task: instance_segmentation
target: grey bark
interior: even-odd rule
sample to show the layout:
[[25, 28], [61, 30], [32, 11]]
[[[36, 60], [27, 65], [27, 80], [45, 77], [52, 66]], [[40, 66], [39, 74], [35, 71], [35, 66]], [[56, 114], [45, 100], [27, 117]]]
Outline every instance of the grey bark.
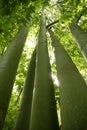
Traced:
[[52, 130], [60, 130], [59, 122], [57, 112], [56, 102], [55, 97], [54, 85], [53, 82], [52, 78], [51, 74], [52, 76], [51, 71], [51, 67], [49, 63], [49, 78], [50, 88], [51, 86], [50, 91], [50, 98], [51, 104], [50, 102], [51, 106], [50, 110], [51, 114], [51, 118]]
[[81, 75], [77, 69], [75, 65], [72, 61], [71, 59], [63, 47], [60, 43], [58, 39], [51, 30], [49, 30], [52, 41], [52, 47], [53, 45], [56, 61], [57, 73], [59, 82], [60, 84], [60, 94], [61, 112], [62, 126], [62, 130], [86, 130], [87, 128], [87, 86]]
[[78, 46], [80, 49], [86, 61], [87, 61], [87, 32], [86, 32], [79, 26], [75, 23], [71, 23], [70, 26], [70, 30], [72, 34], [77, 42]]
[[29, 25], [28, 25], [24, 27], [21, 27], [19, 31], [13, 40], [6, 52], [0, 60], [0, 130], [2, 130], [2, 126], [3, 128], [5, 118], [9, 103], [10, 99], [13, 86], [13, 85], [15, 78], [17, 69], [19, 62], [23, 49], [24, 45], [29, 29]]
[[51, 98], [50, 94], [51, 90], [49, 89], [51, 89], [49, 77], [49, 61], [47, 45], [46, 34], [46, 30], [45, 19], [43, 14], [42, 12], [41, 17], [40, 26], [38, 42], [37, 47], [36, 54], [37, 54], [36, 56], [37, 58], [35, 74], [35, 80], [33, 98], [32, 109], [31, 113], [30, 128], [29, 130], [53, 130], [52, 127], [53, 129], [52, 118], [51, 120], [52, 116], [51, 111], [52, 110], [51, 105]]
[[29, 128], [30, 121], [31, 109], [32, 101], [33, 93], [34, 79], [35, 70], [36, 58], [36, 49], [35, 49], [32, 55], [32, 56], [28, 70], [25, 82], [23, 91], [23, 95], [21, 101], [20, 107], [18, 113], [16, 122], [15, 126], [15, 130], [28, 130]]

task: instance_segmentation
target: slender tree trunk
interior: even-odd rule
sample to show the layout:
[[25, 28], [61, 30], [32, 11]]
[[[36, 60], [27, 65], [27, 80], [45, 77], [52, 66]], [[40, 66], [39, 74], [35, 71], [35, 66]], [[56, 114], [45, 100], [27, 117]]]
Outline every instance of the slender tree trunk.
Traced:
[[87, 86], [81, 75], [72, 61], [63, 47], [60, 43], [58, 39], [51, 30], [49, 30], [52, 41], [52, 46], [53, 44], [55, 54], [57, 70], [57, 73], [60, 85], [60, 94], [61, 110], [62, 126], [62, 130], [86, 130], [87, 128]]
[[32, 56], [28, 70], [24, 86], [23, 94], [20, 107], [19, 110], [18, 115], [15, 126], [15, 130], [29, 130], [29, 126], [30, 118], [31, 111], [32, 97], [33, 93], [34, 79], [35, 70], [35, 66], [36, 62], [35, 64], [36, 58], [36, 49], [35, 49], [32, 55]]
[[71, 23], [70, 26], [70, 30], [72, 34], [76, 40], [81, 51], [86, 61], [87, 61], [87, 32], [86, 32], [79, 26], [75, 23]]
[[59, 125], [59, 123], [57, 113], [56, 103], [55, 96], [54, 88], [53, 81], [51, 75], [52, 75], [51, 72], [51, 67], [49, 63], [49, 78], [50, 88], [51, 86], [50, 91], [50, 98], [51, 104], [50, 102], [51, 106], [51, 118], [52, 130], [60, 130]]
[[6, 115], [7, 110], [11, 95], [12, 90], [15, 77], [17, 69], [21, 54], [23, 50], [24, 45], [28, 32], [29, 28], [29, 24], [28, 26], [22, 27], [21, 27], [19, 31], [13, 40], [13, 41], [9, 47], [6, 52], [3, 56], [0, 61], [0, 130], [2, 130], [3, 124], [4, 124], [4, 120]]
[[34, 86], [35, 84], [33, 99], [31, 115], [30, 128], [29, 130], [52, 130], [52, 125], [51, 118], [52, 116], [50, 112], [51, 112], [51, 103], [50, 94], [51, 88], [49, 78], [49, 60], [47, 46], [46, 34], [46, 30], [45, 19], [43, 14], [42, 12], [41, 17], [40, 26], [38, 42], [37, 47], [37, 56], [36, 54], [37, 58], [35, 74], [35, 82]]

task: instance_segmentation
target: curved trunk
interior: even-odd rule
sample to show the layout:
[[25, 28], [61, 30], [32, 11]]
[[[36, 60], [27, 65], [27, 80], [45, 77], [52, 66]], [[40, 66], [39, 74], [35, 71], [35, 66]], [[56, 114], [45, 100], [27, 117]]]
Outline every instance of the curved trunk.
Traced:
[[30, 129], [28, 130], [52, 130], [53, 125], [51, 121], [51, 118], [52, 116], [50, 112], [51, 108], [51, 103], [50, 94], [51, 88], [49, 78], [49, 61], [47, 45], [46, 35], [46, 31], [45, 20], [43, 13], [42, 12], [41, 17], [40, 26], [38, 42], [37, 47], [37, 56], [36, 54], [37, 58], [36, 66], [35, 77], [35, 84], [34, 84], [35, 86], [34, 91], [32, 107], [31, 114]]
[[35, 66], [36, 62], [35, 64], [36, 60], [36, 49], [35, 49], [32, 55], [32, 56], [28, 70], [24, 86], [23, 94], [20, 106], [18, 113], [18, 114], [15, 126], [15, 130], [29, 130], [29, 126], [30, 118], [31, 111], [32, 99], [33, 93], [34, 79], [35, 70]]
[[87, 129], [87, 86], [81, 75], [74, 64], [71, 59], [68, 55], [66, 51], [65, 51], [63, 47], [60, 43], [58, 39], [51, 30], [49, 30], [52, 41], [52, 46], [54, 47], [55, 57], [56, 59], [57, 73], [60, 85], [60, 94], [61, 110], [62, 128], [62, 130], [83, 130]]
[[87, 32], [86, 32], [79, 26], [75, 23], [71, 23], [70, 26], [70, 30], [72, 34], [76, 40], [78, 44], [78, 46], [80, 49], [86, 61], [87, 61]]
[[21, 54], [23, 50], [24, 44], [28, 33], [29, 27], [29, 25], [28, 25], [24, 27], [21, 27], [19, 31], [13, 40], [11, 44], [4, 55], [3, 56], [0, 61], [0, 130], [2, 129], [4, 122], [4, 121], [8, 107], [8, 106], [10, 99], [12, 90], [15, 77], [17, 69]]

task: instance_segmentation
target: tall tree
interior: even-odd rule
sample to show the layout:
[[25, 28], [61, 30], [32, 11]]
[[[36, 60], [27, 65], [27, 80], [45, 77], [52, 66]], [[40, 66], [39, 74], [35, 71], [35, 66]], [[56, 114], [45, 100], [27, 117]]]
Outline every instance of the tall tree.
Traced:
[[51, 67], [49, 63], [49, 78], [50, 88], [51, 86], [50, 91], [50, 98], [51, 104], [50, 102], [51, 106], [50, 109], [51, 114], [51, 118], [52, 130], [60, 130], [58, 117], [57, 112], [56, 103], [55, 98], [55, 94], [53, 81], [51, 75], [52, 75], [51, 71]]
[[12, 90], [15, 77], [17, 69], [21, 54], [23, 50], [24, 45], [29, 29], [29, 24], [25, 26], [20, 28], [20, 29], [10, 45], [6, 52], [0, 60], [0, 130], [2, 130], [2, 129], [4, 122], [4, 121], [6, 114], [10, 99]]
[[30, 126], [30, 130], [52, 130], [52, 125], [51, 118], [52, 116], [50, 112], [51, 108], [50, 94], [51, 88], [49, 78], [49, 61], [47, 45], [46, 35], [46, 31], [45, 18], [42, 10], [41, 15], [40, 26], [38, 42], [37, 46], [37, 50], [35, 51], [37, 51], [36, 55], [37, 59], [36, 65], [35, 78], [34, 91], [32, 107], [31, 116]]
[[76, 40], [80, 49], [82, 53], [85, 58], [86, 62], [87, 60], [87, 32], [86, 32], [79, 26], [75, 23], [71, 23], [70, 26], [70, 30], [72, 34]]
[[87, 86], [81, 75], [77, 69], [75, 65], [72, 61], [63, 47], [60, 43], [58, 39], [51, 30], [50, 28], [49, 30], [52, 41], [52, 45], [54, 48], [55, 57], [56, 59], [57, 73], [60, 85], [60, 94], [61, 110], [62, 126], [62, 130], [83, 130], [87, 129], [87, 100], [86, 102], [87, 96]]
[[35, 64], [36, 60], [36, 49], [35, 49], [32, 55], [30, 63], [27, 74], [24, 86], [23, 94], [20, 106], [18, 113], [16, 122], [15, 126], [15, 130], [29, 130], [29, 125], [30, 119], [31, 109], [32, 99], [33, 93], [34, 79], [35, 70], [35, 66], [36, 62]]

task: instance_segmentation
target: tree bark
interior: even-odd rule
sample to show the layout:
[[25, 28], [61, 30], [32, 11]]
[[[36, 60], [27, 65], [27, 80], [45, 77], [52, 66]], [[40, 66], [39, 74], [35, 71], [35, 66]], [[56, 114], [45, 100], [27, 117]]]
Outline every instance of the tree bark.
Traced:
[[87, 61], [87, 32], [86, 32], [79, 26], [75, 23], [71, 23], [70, 26], [70, 30], [75, 39], [76, 39], [78, 46], [80, 49], [86, 61]]
[[52, 75], [51, 72], [51, 67], [49, 63], [49, 78], [50, 88], [51, 86], [50, 91], [50, 98], [51, 104], [50, 102], [51, 106], [51, 110], [50, 108], [51, 116], [51, 118], [52, 130], [60, 130], [59, 122], [58, 118], [56, 105], [55, 94], [53, 81], [51, 75]]
[[59, 82], [60, 84], [60, 94], [61, 112], [62, 126], [62, 130], [83, 130], [87, 129], [87, 96], [87, 86], [81, 75], [77, 69], [75, 65], [72, 61], [63, 47], [60, 43], [58, 39], [51, 30], [49, 30], [52, 41], [52, 47], [53, 45], [56, 61], [57, 73]]
[[29, 29], [29, 25], [28, 25], [24, 27], [21, 27], [19, 31], [13, 40], [11, 44], [4, 55], [3, 56], [0, 61], [0, 130], [2, 130], [3, 124], [4, 126], [4, 121], [8, 107], [10, 99], [13, 86], [13, 85], [15, 78], [18, 65], [23, 49], [24, 45]]
[[51, 121], [52, 121], [51, 117], [52, 117], [51, 111], [52, 107], [51, 109], [51, 103], [50, 94], [51, 90], [50, 90], [51, 88], [49, 78], [49, 59], [47, 45], [46, 34], [46, 30], [45, 19], [43, 14], [42, 12], [41, 17], [40, 26], [38, 42], [37, 47], [36, 53], [37, 55], [36, 54], [37, 60], [36, 65], [35, 78], [34, 91], [32, 107], [31, 114], [30, 129], [28, 130], [53, 130], [53, 125]]
[[23, 95], [21, 101], [20, 107], [18, 113], [16, 122], [15, 126], [15, 130], [29, 130], [29, 126], [30, 122], [29, 124], [30, 120], [31, 110], [32, 101], [33, 93], [34, 79], [35, 71], [36, 57], [36, 49], [35, 49], [32, 55], [32, 56], [28, 70], [24, 86]]

